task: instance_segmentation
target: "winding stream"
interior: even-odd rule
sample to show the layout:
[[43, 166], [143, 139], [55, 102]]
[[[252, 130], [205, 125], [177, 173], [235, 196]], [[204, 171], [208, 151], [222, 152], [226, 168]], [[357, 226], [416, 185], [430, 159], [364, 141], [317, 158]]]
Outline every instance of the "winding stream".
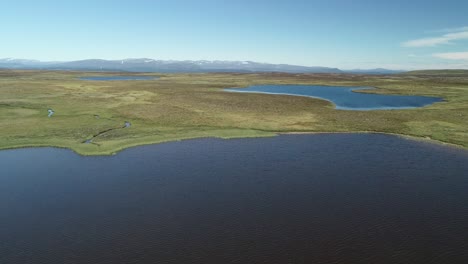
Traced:
[[85, 140], [81, 143], [88, 144], [97, 144], [93, 142], [95, 138], [96, 138], [108, 132], [120, 129], [123, 129], [131, 127], [131, 123], [127, 121], [125, 121], [124, 125], [121, 127], [110, 128], [99, 132], [91, 137], [91, 138]]

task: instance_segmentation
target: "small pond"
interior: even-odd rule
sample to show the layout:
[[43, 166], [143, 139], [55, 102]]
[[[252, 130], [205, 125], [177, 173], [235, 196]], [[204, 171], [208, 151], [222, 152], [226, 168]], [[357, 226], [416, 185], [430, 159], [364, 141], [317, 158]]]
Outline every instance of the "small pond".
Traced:
[[302, 96], [323, 99], [334, 103], [336, 109], [345, 110], [380, 110], [401, 109], [416, 108], [430, 105], [434, 103], [443, 101], [442, 98], [423, 96], [393, 95], [374, 94], [357, 92], [358, 90], [373, 89], [369, 87], [353, 87], [331, 86], [299, 85], [259, 85], [257, 86], [251, 86], [247, 88], [241, 88], [225, 89], [225, 91], [233, 92], [256, 93], [276, 94]]

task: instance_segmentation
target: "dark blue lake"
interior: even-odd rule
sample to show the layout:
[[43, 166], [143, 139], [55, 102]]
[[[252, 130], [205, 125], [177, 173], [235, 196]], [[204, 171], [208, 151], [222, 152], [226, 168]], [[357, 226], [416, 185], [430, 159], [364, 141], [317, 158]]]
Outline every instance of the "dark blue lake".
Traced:
[[150, 76], [90, 76], [88, 77], [82, 77], [78, 78], [81, 80], [96, 81], [117, 81], [136, 80], [151, 80], [158, 79], [158, 77]]
[[390, 95], [373, 94], [356, 92], [356, 91], [366, 89], [374, 89], [367, 87], [352, 87], [330, 86], [295, 85], [259, 85], [246, 88], [225, 89], [226, 91], [235, 92], [258, 93], [279, 94], [288, 95], [303, 96], [323, 99], [334, 103], [336, 109], [345, 110], [378, 110], [401, 109], [416, 108], [430, 105], [434, 103], [443, 101], [443, 99], [434, 97], [420, 96]]
[[157, 263], [171, 264], [192, 263], [216, 264], [225, 263], [403, 263], [420, 264], [437, 263], [468, 264], [468, 151], [378, 134], [321, 134], [317, 135], [284, 135], [270, 138], [225, 140], [217, 139], [198, 139], [132, 148], [113, 156], [83, 157], [65, 149], [37, 148], [0, 151], [0, 264], [31, 263], [37, 264], [68, 263], [80, 264]]

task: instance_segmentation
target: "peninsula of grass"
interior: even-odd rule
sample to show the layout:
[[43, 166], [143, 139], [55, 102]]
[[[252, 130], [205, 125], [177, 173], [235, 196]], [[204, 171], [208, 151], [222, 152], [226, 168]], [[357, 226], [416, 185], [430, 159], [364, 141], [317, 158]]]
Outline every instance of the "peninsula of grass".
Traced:
[[[210, 137], [229, 138], [273, 136], [279, 133], [302, 132], [379, 132], [427, 138], [468, 148], [468, 73], [461, 71], [451, 74], [447, 72], [419, 72], [396, 75], [304, 74], [261, 73], [257, 74], [214, 73], [210, 74], [128, 74], [124, 75], [156, 76], [160, 79], [136, 81], [85, 81], [78, 78], [86, 76], [122, 75], [122, 73], [47, 71], [30, 71], [0, 70], [0, 149], [42, 146], [66, 147], [82, 155], [106, 155], [133, 146], [193, 138]], [[293, 84], [359, 86], [371, 86], [379, 89], [359, 91], [369, 93], [434, 96], [444, 98], [444, 102], [421, 108], [401, 110], [355, 111], [336, 110], [331, 103], [323, 100], [296, 96], [224, 92], [223, 88], [242, 87], [260, 84]], [[55, 111], [52, 116], [48, 118], [48, 109]], [[125, 127], [125, 121], [131, 122], [131, 127]]]

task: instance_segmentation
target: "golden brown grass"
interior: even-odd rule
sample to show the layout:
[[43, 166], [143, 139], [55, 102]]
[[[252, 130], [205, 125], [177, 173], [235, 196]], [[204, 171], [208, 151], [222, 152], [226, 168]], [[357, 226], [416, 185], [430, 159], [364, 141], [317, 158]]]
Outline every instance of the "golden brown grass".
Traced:
[[[248, 137], [271, 136], [279, 132], [346, 132], [369, 131], [391, 133], [422, 137], [468, 147], [468, 75], [401, 75], [379, 76], [325, 74], [231, 74], [227, 73], [209, 74], [148, 74], [162, 77], [156, 80], [138, 81], [80, 81], [79, 76], [112, 75], [122, 75], [122, 73], [101, 73], [38, 71], [18, 71], [2, 70], [0, 74], [0, 148], [11, 148], [31, 146], [53, 146], [70, 148], [84, 155], [110, 154], [131, 146], [198, 137]], [[330, 102], [304, 97], [223, 92], [223, 88], [242, 87], [257, 84], [300, 84], [362, 86], [372, 86], [380, 89], [362, 91], [374, 93], [441, 96], [447, 101], [419, 109], [375, 111], [351, 111], [335, 110]], [[117, 128], [94, 138], [93, 144], [82, 144], [84, 140], [110, 128]], [[56, 112], [51, 119], [47, 117], [47, 108], [53, 108]], [[130, 128], [121, 129], [125, 120], [133, 123]]]

